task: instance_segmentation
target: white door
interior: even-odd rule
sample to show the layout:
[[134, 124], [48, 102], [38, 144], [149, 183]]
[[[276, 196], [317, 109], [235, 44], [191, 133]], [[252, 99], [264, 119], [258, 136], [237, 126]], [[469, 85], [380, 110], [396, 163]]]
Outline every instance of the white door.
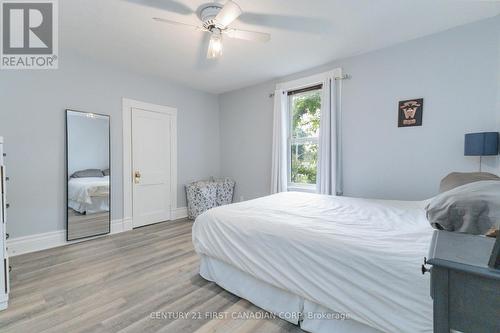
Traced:
[[171, 191], [172, 184], [171, 169], [172, 153], [171, 148], [172, 132], [172, 116], [167, 114], [132, 108], [132, 155], [133, 189], [132, 197], [133, 201], [133, 227], [138, 227], [171, 219]]

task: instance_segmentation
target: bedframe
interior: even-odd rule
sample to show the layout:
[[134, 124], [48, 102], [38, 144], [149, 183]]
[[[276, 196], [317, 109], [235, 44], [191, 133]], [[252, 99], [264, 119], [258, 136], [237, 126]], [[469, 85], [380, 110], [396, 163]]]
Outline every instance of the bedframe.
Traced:
[[200, 275], [206, 279], [272, 313], [310, 332], [374, 333], [379, 332], [432, 332], [432, 301], [429, 294], [429, 277], [420, 273], [422, 258], [427, 254], [433, 231], [425, 216], [425, 201], [394, 201], [359, 199], [293, 192], [287, 192], [209, 210], [197, 218], [193, 226], [193, 241], [196, 252], [201, 256]]

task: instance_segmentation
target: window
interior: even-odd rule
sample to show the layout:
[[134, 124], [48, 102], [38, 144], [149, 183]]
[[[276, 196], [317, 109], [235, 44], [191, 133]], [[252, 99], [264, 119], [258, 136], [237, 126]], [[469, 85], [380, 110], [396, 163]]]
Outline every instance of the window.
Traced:
[[289, 188], [300, 188], [308, 190], [314, 190], [316, 184], [319, 141], [320, 118], [321, 112], [321, 95], [322, 85], [315, 86], [288, 92], [289, 121], [290, 125], [289, 138]]

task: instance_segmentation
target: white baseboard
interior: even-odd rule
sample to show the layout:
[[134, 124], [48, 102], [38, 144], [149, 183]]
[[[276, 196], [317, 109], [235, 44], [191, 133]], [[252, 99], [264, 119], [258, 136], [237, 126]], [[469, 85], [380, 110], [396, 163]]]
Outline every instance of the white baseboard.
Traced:
[[[91, 237], [80, 240], [70, 241], [66, 241], [66, 230], [59, 230], [27, 236], [13, 238], [7, 240], [8, 256], [14, 256], [42, 250], [85, 241], [93, 238], [102, 237], [102, 236]], [[112, 220], [111, 223], [111, 227], [110, 234], [114, 234], [128, 231], [133, 229], [132, 218], [124, 218], [126, 219]], [[173, 210], [173, 219], [179, 219], [187, 217], [187, 207], [181, 207]]]
[[131, 218], [127, 218], [123, 220], [123, 231], [128, 231], [133, 229], [133, 220]]
[[173, 217], [175, 220], [185, 218], [188, 216], [187, 211], [187, 207], [180, 207], [173, 210]]
[[128, 231], [133, 229], [132, 223], [132, 219], [128, 218], [121, 220], [113, 220], [111, 223], [111, 232], [109, 233], [113, 234]]
[[[37, 251], [85, 241], [93, 238], [102, 237], [100, 236], [93, 237], [72, 241], [66, 241], [66, 230], [58, 230], [49, 232], [26, 236], [9, 239], [7, 240], [8, 256], [14, 256]], [[118, 233], [130, 230], [133, 228], [128, 228], [128, 223], [125, 221], [120, 219], [111, 221], [111, 230], [110, 234]]]
[[9, 256], [13, 256], [37, 251], [59, 246], [66, 244], [66, 230], [59, 230], [50, 232], [14, 238], [7, 240], [7, 247]]
[[7, 309], [8, 305], [8, 301], [7, 300], [5, 301], [0, 301], [0, 310], [4, 310]]

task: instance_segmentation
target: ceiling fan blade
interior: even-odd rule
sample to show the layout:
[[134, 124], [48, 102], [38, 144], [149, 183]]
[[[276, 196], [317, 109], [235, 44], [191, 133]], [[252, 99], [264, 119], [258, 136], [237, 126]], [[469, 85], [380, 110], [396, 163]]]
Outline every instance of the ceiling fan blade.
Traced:
[[238, 4], [231, 0], [228, 0], [224, 6], [215, 18], [215, 21], [219, 24], [224, 27], [226, 27], [237, 18], [242, 14], [242, 11]]
[[224, 31], [224, 34], [231, 38], [251, 41], [266, 42], [267, 42], [271, 39], [271, 35], [268, 33], [264, 33], [260, 32], [250, 31], [234, 29], [229, 29]]
[[182, 26], [191, 28], [195, 30], [206, 31], [206, 29], [205, 28], [190, 24], [176, 21], [174, 21], [162, 18], [155, 17], [152, 19], [158, 22], [165, 23], [173, 25]]
[[157, 9], [168, 11], [183, 15], [189, 15], [195, 12], [189, 7], [182, 3], [178, 2], [174, 0], [125, 0], [125, 1], [139, 5], [152, 8]]

